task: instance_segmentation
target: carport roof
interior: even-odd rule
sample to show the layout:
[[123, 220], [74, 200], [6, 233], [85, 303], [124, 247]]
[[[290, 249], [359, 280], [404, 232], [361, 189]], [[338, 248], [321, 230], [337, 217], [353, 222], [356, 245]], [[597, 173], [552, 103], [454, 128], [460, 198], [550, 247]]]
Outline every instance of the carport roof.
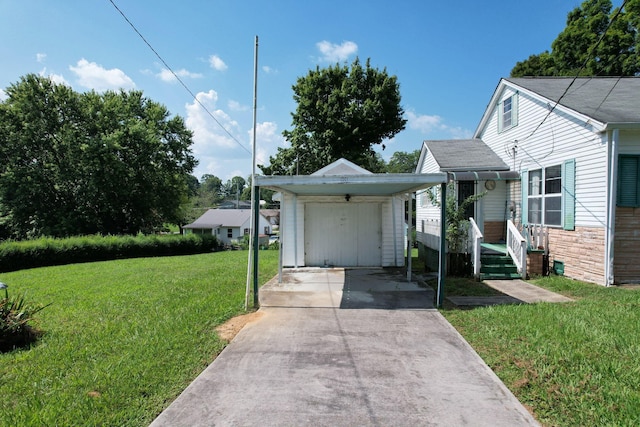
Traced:
[[335, 195], [388, 196], [409, 193], [422, 189], [447, 182], [447, 173], [411, 174], [356, 174], [334, 175], [309, 175], [287, 176], [255, 176], [255, 184], [260, 187], [265, 187], [298, 195]]

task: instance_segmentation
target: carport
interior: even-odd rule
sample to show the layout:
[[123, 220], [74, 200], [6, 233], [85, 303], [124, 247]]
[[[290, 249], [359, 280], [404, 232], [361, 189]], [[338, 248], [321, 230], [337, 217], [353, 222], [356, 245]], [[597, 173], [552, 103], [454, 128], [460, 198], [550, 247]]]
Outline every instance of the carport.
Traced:
[[[363, 219], [372, 223], [380, 223], [383, 229], [382, 233], [393, 235], [392, 244], [397, 247], [388, 250], [395, 254], [412, 246], [412, 232], [406, 232], [406, 245], [397, 248], [398, 236], [398, 223], [404, 224], [404, 217], [398, 219], [394, 209], [389, 210], [393, 218], [382, 219], [369, 215], [372, 210], [368, 208], [380, 198], [389, 198], [391, 205], [400, 199], [408, 201], [408, 213], [412, 210], [413, 195], [417, 191], [440, 185], [441, 205], [445, 207], [447, 174], [443, 173], [415, 174], [373, 174], [342, 159], [343, 163], [336, 165], [331, 173], [320, 173], [326, 168], [311, 175], [281, 176], [264, 176], [256, 175], [253, 180], [254, 194], [259, 194], [260, 188], [267, 188], [279, 192], [293, 200], [293, 210], [299, 205], [296, 200], [303, 199], [311, 203], [316, 200], [315, 213], [307, 218], [315, 219], [323, 217], [316, 212], [334, 212], [348, 225], [354, 223], [353, 218]], [[283, 267], [283, 251], [288, 248], [293, 254], [293, 267], [297, 267], [299, 253], [305, 253], [304, 262], [322, 264], [323, 254], [314, 252], [308, 255], [304, 248], [295, 247], [310, 240], [305, 240], [304, 233], [313, 234], [315, 241], [326, 241], [321, 230], [329, 228], [306, 229], [300, 224], [293, 224], [289, 229], [294, 236], [286, 241], [281, 238], [279, 261], [279, 280], [281, 280]], [[259, 252], [257, 243], [259, 202], [258, 198], [254, 201], [253, 254], [253, 280], [254, 306], [258, 306], [258, 264]], [[339, 233], [335, 232], [333, 236], [338, 240], [337, 246], [352, 245], [351, 252], [367, 251], [377, 244], [370, 236], [364, 236], [358, 239], [342, 239]], [[369, 252], [353, 260], [355, 266], [372, 266], [375, 262], [375, 252], [372, 259]], [[442, 208], [441, 217], [441, 254], [444, 254], [445, 220], [446, 211]], [[443, 274], [439, 274], [438, 290], [436, 301], [438, 306], [442, 304]], [[340, 200], [344, 203], [332, 205], [341, 209], [323, 209], [322, 204], [328, 201]], [[289, 215], [281, 211], [281, 230], [288, 225], [282, 223], [287, 217], [298, 218], [300, 215]], [[407, 273], [407, 280], [411, 282], [411, 256], [408, 256], [406, 265]], [[445, 271], [445, 257], [440, 256], [439, 272]], [[345, 164], [353, 165], [357, 169], [345, 169]], [[354, 207], [357, 202], [362, 203], [363, 208]], [[328, 247], [327, 252], [336, 248]], [[289, 243], [294, 248], [286, 247]]]

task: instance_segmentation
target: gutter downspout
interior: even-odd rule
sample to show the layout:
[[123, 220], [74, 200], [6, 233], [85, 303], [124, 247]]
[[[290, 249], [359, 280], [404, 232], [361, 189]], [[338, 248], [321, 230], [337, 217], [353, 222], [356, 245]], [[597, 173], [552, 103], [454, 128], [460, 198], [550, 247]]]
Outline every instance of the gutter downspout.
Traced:
[[618, 149], [619, 129], [613, 129], [610, 141], [610, 152], [608, 182], [607, 208], [608, 208], [606, 224], [607, 222], [605, 241], [605, 286], [610, 286], [615, 283], [614, 270], [614, 255], [615, 219], [616, 211], [617, 189], [618, 159]]

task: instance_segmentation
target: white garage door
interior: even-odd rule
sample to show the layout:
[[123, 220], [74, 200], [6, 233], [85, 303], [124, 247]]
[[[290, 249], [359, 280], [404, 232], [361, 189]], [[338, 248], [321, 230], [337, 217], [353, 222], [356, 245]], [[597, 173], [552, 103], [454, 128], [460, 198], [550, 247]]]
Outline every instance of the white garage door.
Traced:
[[357, 266], [368, 267], [381, 265], [381, 203], [347, 203], [306, 203], [305, 208], [305, 265], [310, 266]]

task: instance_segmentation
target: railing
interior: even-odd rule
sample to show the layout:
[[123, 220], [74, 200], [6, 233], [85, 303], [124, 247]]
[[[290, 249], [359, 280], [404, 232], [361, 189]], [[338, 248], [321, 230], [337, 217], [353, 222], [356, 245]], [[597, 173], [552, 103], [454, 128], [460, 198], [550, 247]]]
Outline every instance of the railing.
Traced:
[[471, 245], [471, 258], [473, 267], [473, 271], [474, 277], [478, 278], [480, 277], [481, 263], [481, 244], [483, 239], [483, 235], [480, 230], [473, 218], [469, 218], [469, 222], [471, 226], [469, 228], [469, 238]]
[[527, 243], [525, 238], [520, 233], [517, 228], [511, 220], [508, 220], [507, 225], [507, 249], [509, 254], [515, 263], [522, 278], [526, 278], [527, 272]]
[[544, 249], [545, 253], [548, 253], [549, 238], [549, 234], [548, 227], [544, 227], [540, 225], [534, 225], [527, 225], [523, 227], [522, 233], [525, 234], [528, 239], [530, 249]]

